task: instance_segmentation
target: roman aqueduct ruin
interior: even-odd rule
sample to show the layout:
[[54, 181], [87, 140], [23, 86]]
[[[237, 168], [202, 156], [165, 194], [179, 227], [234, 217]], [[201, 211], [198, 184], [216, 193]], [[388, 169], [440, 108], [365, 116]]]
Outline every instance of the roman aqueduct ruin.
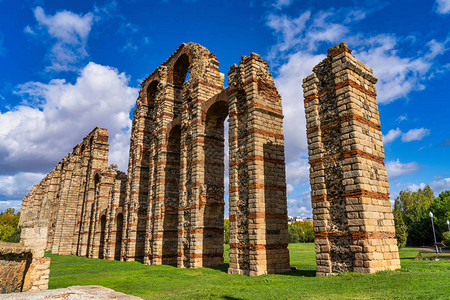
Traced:
[[[239, 64], [231, 66], [228, 76], [228, 87], [224, 88], [224, 75], [220, 73], [216, 56], [195, 42], [182, 45], [159, 67], [142, 82], [133, 117], [128, 173], [118, 171], [115, 165], [108, 166], [108, 131], [98, 127], [90, 133], [23, 199], [21, 224], [44, 224], [48, 231], [46, 249], [56, 253], [124, 261], [139, 260], [146, 264], [176, 264], [182, 268], [210, 267], [224, 264], [224, 119], [229, 118], [229, 183], [230, 261], [228, 272], [249, 275], [286, 272], [290, 270], [288, 246], [287, 211], [283, 125], [281, 100], [266, 62], [258, 55], [243, 56]], [[303, 83], [307, 124], [317, 267], [317, 276], [349, 271], [370, 272], [396, 269], [400, 267], [390, 202], [375, 87], [376, 80], [370, 68], [355, 59], [346, 45], [342, 44], [329, 49], [327, 58], [317, 65]]]

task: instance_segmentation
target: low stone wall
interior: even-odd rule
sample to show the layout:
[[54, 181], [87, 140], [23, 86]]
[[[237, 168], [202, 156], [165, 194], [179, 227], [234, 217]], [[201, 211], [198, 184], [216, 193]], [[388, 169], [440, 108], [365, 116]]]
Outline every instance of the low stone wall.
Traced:
[[0, 294], [19, 292], [44, 290], [48, 288], [49, 271], [50, 263], [50, 259], [33, 250], [33, 248], [27, 247], [20, 243], [0, 243]]

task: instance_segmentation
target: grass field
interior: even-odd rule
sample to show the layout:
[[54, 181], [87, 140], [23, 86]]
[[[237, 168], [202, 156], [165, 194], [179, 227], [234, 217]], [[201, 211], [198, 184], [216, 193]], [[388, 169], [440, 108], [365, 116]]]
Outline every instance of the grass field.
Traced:
[[[442, 256], [440, 261], [413, 261], [419, 250], [405, 248], [400, 251], [402, 269], [397, 271], [387, 271], [374, 274], [364, 274], [350, 273], [327, 277], [315, 277], [315, 257], [313, 244], [291, 244], [289, 247], [291, 259], [291, 266], [295, 266], [298, 270], [283, 274], [269, 275], [254, 277], [226, 274], [228, 264], [215, 268], [189, 269], [178, 269], [171, 265], [153, 266], [144, 265], [138, 262], [119, 262], [73, 256], [64, 256], [48, 254], [52, 259], [50, 276], [49, 289], [53, 289], [76, 285], [101, 285], [115, 290], [147, 299], [162, 298], [184, 298], [261, 299], [284, 299], [288, 298], [325, 299], [390, 299], [394, 298], [415, 299], [450, 299], [450, 255]], [[227, 247], [225, 257], [228, 257]]]

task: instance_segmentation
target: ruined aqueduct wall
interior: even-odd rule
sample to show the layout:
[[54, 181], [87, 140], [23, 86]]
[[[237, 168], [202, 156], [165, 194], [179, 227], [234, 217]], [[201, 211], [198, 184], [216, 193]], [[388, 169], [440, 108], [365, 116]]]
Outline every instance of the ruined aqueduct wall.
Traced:
[[[216, 56], [198, 44], [188, 43], [183, 45], [142, 82], [133, 117], [129, 157], [128, 176], [108, 164], [108, 135], [106, 129], [97, 127], [23, 199], [21, 224], [41, 220], [48, 228], [47, 249], [54, 253], [123, 260], [140, 260], [147, 264], [173, 264], [186, 268], [208, 267], [223, 264], [224, 174], [224, 121], [228, 115], [229, 137], [230, 273], [254, 275], [289, 271], [288, 233], [283, 124], [281, 100], [266, 62], [258, 55], [242, 56], [240, 64], [231, 66], [228, 76], [228, 88], [224, 89], [224, 75], [220, 73]], [[399, 267], [392, 216], [388, 199], [388, 190], [374, 84], [376, 80], [370, 69], [355, 59], [345, 45], [329, 49], [329, 55], [304, 82], [306, 112], [310, 153], [312, 196], [318, 268], [318, 275], [347, 271], [371, 272], [384, 269], [393, 269]]]

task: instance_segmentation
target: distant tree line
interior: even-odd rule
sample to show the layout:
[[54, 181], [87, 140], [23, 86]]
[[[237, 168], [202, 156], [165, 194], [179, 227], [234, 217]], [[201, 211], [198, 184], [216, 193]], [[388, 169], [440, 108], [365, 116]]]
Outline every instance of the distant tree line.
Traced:
[[289, 238], [289, 243], [309, 242], [313, 242], [314, 240], [314, 233], [313, 226], [312, 222], [303, 221], [297, 221], [290, 224], [288, 224]]
[[21, 230], [18, 225], [20, 217], [20, 212], [16, 213], [13, 208], [7, 208], [4, 212], [0, 213], [0, 241], [5, 242], [20, 242], [20, 237]]
[[414, 192], [409, 190], [402, 190], [399, 195], [395, 200], [393, 212], [395, 222], [396, 236], [399, 247], [410, 246], [415, 246], [434, 245], [434, 240], [431, 219], [429, 214], [430, 210], [434, 215], [433, 220], [436, 232], [436, 237], [438, 242], [444, 241], [447, 245], [450, 244], [450, 233], [448, 227], [447, 220], [450, 220], [450, 191], [444, 191], [436, 198], [430, 186], [425, 187]]
[[[306, 222], [296, 221], [288, 225], [289, 239], [289, 243], [310, 242], [314, 242], [314, 233], [313, 226], [312, 222]], [[230, 231], [229, 220], [225, 218], [224, 223], [224, 243], [229, 245], [230, 235]]]

